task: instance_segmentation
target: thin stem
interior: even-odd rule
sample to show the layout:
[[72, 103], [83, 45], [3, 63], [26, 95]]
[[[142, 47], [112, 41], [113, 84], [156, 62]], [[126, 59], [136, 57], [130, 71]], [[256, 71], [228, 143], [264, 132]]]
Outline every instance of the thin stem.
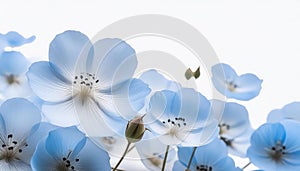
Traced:
[[170, 145], [167, 145], [167, 146], [164, 158], [163, 163], [162, 170], [160, 171], [164, 171], [165, 169], [165, 167], [167, 159], [169, 149]]
[[192, 162], [192, 160], [196, 151], [197, 147], [194, 147], [191, 155], [189, 160], [188, 165], [186, 169], [186, 171], [190, 171], [190, 167]]
[[116, 171], [119, 165], [120, 165], [124, 158], [127, 153], [131, 143], [129, 141], [127, 145], [127, 146], [121, 158], [114, 168], [113, 171]]
[[135, 145], [132, 146], [132, 147], [128, 149], [127, 154], [132, 151], [135, 147]]
[[242, 169], [243, 170], [247, 168], [251, 163], [251, 162], [247, 163]]

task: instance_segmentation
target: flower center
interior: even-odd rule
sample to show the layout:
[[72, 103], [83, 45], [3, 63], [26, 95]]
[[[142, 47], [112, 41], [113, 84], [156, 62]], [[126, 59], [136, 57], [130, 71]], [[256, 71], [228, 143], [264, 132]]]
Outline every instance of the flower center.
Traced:
[[11, 74], [6, 76], [6, 80], [9, 85], [16, 84], [20, 84], [20, 83], [15, 75]]
[[230, 129], [230, 125], [228, 125], [224, 123], [221, 124], [221, 123], [218, 125], [220, 129], [219, 134], [220, 135], [224, 134], [225, 133]]
[[23, 141], [24, 142], [19, 142], [15, 140], [13, 134], [9, 134], [7, 137], [7, 140], [4, 140], [1, 136], [0, 140], [2, 141], [0, 143], [2, 144], [0, 148], [0, 160], [5, 160], [6, 162], [10, 162], [16, 159], [18, 159], [17, 155], [23, 152], [24, 148], [25, 148], [29, 145], [27, 143]]
[[282, 145], [281, 142], [282, 141], [277, 141], [276, 145], [272, 147], [271, 146], [271, 150], [269, 152], [270, 157], [276, 162], [281, 162], [283, 157], [286, 153], [286, 146]]
[[237, 87], [238, 87], [234, 82], [230, 81], [231, 82], [227, 82], [227, 87], [229, 91], [234, 92]]
[[229, 139], [221, 136], [220, 138], [227, 146], [232, 147], [232, 145], [233, 139]]
[[66, 154], [68, 155], [62, 158], [62, 162], [59, 163], [57, 167], [57, 170], [60, 171], [67, 171], [71, 170], [72, 171], [76, 171], [75, 166], [79, 161], [79, 158], [74, 159], [76, 160], [72, 160], [71, 161], [70, 156], [72, 152], [71, 149], [68, 154]]
[[76, 75], [74, 78], [73, 82], [74, 92], [74, 96], [78, 96], [79, 97], [82, 104], [83, 106], [89, 99], [94, 97], [94, 91], [96, 86], [97, 88], [97, 84], [99, 84], [99, 80], [97, 78], [96, 80], [95, 74], [87, 73], [81, 73], [80, 75]]
[[186, 128], [187, 123], [185, 122], [185, 118], [179, 117], [175, 117], [174, 120], [170, 118], [167, 120], [165, 121], [164, 119], [162, 122], [165, 126], [169, 128], [169, 130], [168, 134], [172, 136], [177, 136], [179, 131], [183, 129], [185, 126]]
[[212, 167], [207, 165], [198, 165], [196, 168], [197, 171], [212, 171]]

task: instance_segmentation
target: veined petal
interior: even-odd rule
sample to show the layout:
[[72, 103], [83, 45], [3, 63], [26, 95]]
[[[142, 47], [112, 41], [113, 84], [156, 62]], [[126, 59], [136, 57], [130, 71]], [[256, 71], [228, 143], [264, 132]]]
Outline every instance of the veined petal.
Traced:
[[[85, 66], [87, 63], [92, 54], [90, 50], [91, 50], [92, 45], [88, 37], [85, 35], [77, 31], [65, 31], [64, 33], [58, 34], [50, 44], [49, 51], [49, 60], [53, 69], [64, 77], [70, 79], [73, 77], [76, 69], [85, 69], [87, 68], [82, 68], [79, 66]], [[79, 72], [83, 72], [86, 70], [83, 70]]]
[[109, 161], [110, 159], [108, 153], [100, 148], [101, 147], [96, 146], [91, 140], [87, 139], [85, 146], [82, 148], [77, 157], [80, 159], [79, 162], [78, 167], [77, 169], [81, 170], [106, 171], [110, 171], [111, 169], [111, 167]]
[[72, 95], [72, 87], [71, 83], [67, 80], [63, 80], [57, 76], [57, 73], [51, 69], [49, 62], [37, 62], [33, 64], [32, 64], [27, 73], [28, 80], [31, 87], [34, 92], [35, 93], [42, 99], [46, 101], [55, 102], [60, 102], [70, 98]]
[[0, 171], [31, 171], [31, 169], [30, 165], [27, 164], [20, 160], [16, 160], [9, 162], [9, 163], [4, 160], [0, 160]]
[[93, 71], [97, 71], [96, 74], [99, 79], [102, 90], [110, 89], [111, 87], [129, 79], [132, 77], [137, 66], [137, 58], [134, 49], [124, 41], [120, 39], [113, 39], [108, 38], [97, 41], [93, 47], [94, 48], [94, 52]]
[[5, 75], [7, 76], [12, 74], [13, 75], [17, 76], [26, 72], [29, 65], [29, 61], [20, 53], [15, 51], [11, 51], [7, 52], [3, 52], [1, 55], [0, 53], [0, 73], [1, 75]]
[[76, 111], [74, 105], [74, 101], [71, 99], [70, 99], [60, 103], [44, 103], [42, 106], [42, 110], [46, 120], [53, 124], [60, 126], [66, 127], [76, 125], [80, 124], [79, 123], [79, 121], [76, 115]]
[[0, 113], [1, 113], [6, 126], [7, 135], [8, 134], [13, 134], [18, 140], [22, 140], [24, 138], [29, 134], [32, 127], [34, 125], [40, 122], [41, 120], [41, 113], [39, 109], [33, 104], [27, 100], [20, 98], [13, 98], [15, 99], [10, 99], [6, 101], [1, 105], [0, 109]]
[[[298, 156], [300, 153], [300, 141], [299, 134], [298, 130], [300, 130], [300, 123], [296, 121], [290, 120], [284, 120], [281, 122], [284, 127], [286, 131], [285, 143], [284, 144], [288, 153], [298, 153]], [[294, 164], [298, 164], [300, 167], [299, 161], [300, 163], [300, 159], [298, 157], [298, 163], [294, 163]]]
[[21, 35], [18, 33], [14, 31], [11, 31], [9, 32], [4, 35], [7, 43], [6, 42], [6, 46], [13, 47], [21, 46], [25, 44], [30, 43], [34, 41], [36, 37], [34, 36], [28, 37], [30, 38], [25, 38]]
[[[74, 151], [75, 147], [77, 146], [79, 142], [86, 138], [84, 134], [78, 130], [75, 126], [71, 127], [63, 128], [59, 128], [55, 130], [50, 132], [49, 135], [46, 140], [45, 145], [47, 152], [57, 160], [61, 160], [63, 156], [64, 157], [68, 156], [68, 154], [75, 155], [77, 155], [80, 150], [82, 149], [77, 149], [77, 151]], [[72, 154], [73, 152], [77, 152], [78, 153], [77, 154]]]

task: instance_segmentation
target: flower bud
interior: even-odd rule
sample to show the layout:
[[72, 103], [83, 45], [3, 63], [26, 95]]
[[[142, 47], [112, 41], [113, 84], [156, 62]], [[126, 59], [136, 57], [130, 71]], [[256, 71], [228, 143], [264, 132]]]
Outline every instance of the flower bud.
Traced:
[[140, 141], [142, 138], [146, 129], [145, 128], [143, 122], [143, 117], [145, 116], [136, 116], [135, 118], [128, 122], [125, 133], [125, 135], [127, 139], [130, 143], [134, 143]]

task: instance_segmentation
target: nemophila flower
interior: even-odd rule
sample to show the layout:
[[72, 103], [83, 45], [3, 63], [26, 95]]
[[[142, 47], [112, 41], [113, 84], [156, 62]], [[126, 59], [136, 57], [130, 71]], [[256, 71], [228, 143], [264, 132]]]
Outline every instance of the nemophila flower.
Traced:
[[248, 150], [247, 154], [251, 162], [255, 165], [261, 169], [268, 171], [275, 171], [300, 170], [300, 139], [299, 134], [300, 126], [299, 122], [294, 121], [290, 120], [286, 120], [279, 123], [267, 123], [263, 125], [256, 130], [251, 137], [251, 145]]
[[[190, 171], [225, 171], [223, 170], [230, 171], [235, 171], [239, 170], [235, 167], [235, 164], [233, 160], [229, 157], [228, 158], [227, 149], [225, 145], [222, 141], [216, 139], [210, 143], [200, 147], [197, 147], [193, 158], [192, 159], [190, 167]], [[188, 165], [191, 156], [193, 151], [193, 147], [179, 147], [178, 150], [178, 156], [179, 160], [175, 162], [174, 166], [173, 167], [173, 171], [185, 171]]]
[[[167, 146], [159, 141], [158, 139], [153, 137], [148, 131], [145, 135], [145, 139], [135, 144], [137, 152], [138, 152], [141, 160], [144, 166], [148, 169], [152, 171], [160, 171], [162, 168], [163, 162], [165, 155], [165, 153]], [[166, 164], [168, 166], [172, 166], [176, 158], [176, 153], [175, 149], [171, 147], [168, 152], [168, 154]]]
[[110, 136], [112, 127], [116, 128], [119, 125], [126, 127], [127, 121], [116, 117], [121, 114], [125, 119], [132, 119], [132, 115], [137, 111], [144, 106], [144, 98], [150, 91], [147, 85], [137, 79], [131, 79], [136, 68], [137, 64], [137, 60], [134, 49], [125, 42], [119, 39], [103, 39], [98, 41], [92, 45], [88, 37], [81, 33], [76, 31], [66, 31], [56, 36], [50, 45], [49, 54], [49, 62], [39, 62], [32, 64], [27, 74], [32, 89], [39, 97], [47, 102], [43, 104], [42, 109], [49, 121], [58, 125], [69, 126], [79, 124], [77, 117], [78, 116], [85, 131], [92, 136]]
[[220, 108], [218, 109], [213, 110], [217, 112], [222, 112], [221, 116], [219, 123], [219, 129], [220, 127], [219, 136], [221, 140], [223, 140], [228, 147], [229, 149], [229, 153], [236, 155], [240, 157], [246, 157], [246, 153], [248, 148], [250, 145], [250, 137], [253, 131], [253, 130], [250, 124], [248, 113], [247, 109], [243, 106], [239, 104], [231, 102], [227, 103], [219, 100], [213, 100], [212, 103], [213, 103], [215, 108]]
[[210, 103], [204, 96], [192, 89], [188, 88], [183, 88], [176, 92], [165, 90], [160, 92], [156, 92], [150, 99], [150, 107], [145, 117], [145, 123], [149, 124], [145, 126], [150, 129], [153, 134], [157, 135], [159, 140], [163, 143], [167, 145], [175, 145], [179, 144], [185, 146], [196, 146], [205, 144], [209, 142], [218, 135], [218, 131], [219, 131], [217, 127], [218, 123], [217, 119], [210, 116]]
[[55, 128], [54, 126], [47, 123], [40, 123], [41, 119], [41, 113], [39, 109], [33, 104], [27, 100], [20, 98], [16, 98], [5, 101], [1, 106], [0, 109], [0, 171], [8, 171], [12, 170], [15, 171], [19, 170], [26, 171], [31, 171], [30, 162], [31, 158], [40, 139], [47, 135], [49, 131]]
[[276, 109], [271, 111], [268, 115], [267, 121], [270, 122], [279, 122], [283, 120], [284, 119], [289, 119], [297, 121], [300, 121], [300, 102], [293, 102], [286, 105], [281, 109]]
[[0, 32], [0, 53], [5, 49], [3, 48], [10, 47], [16, 47], [21, 46], [25, 44], [33, 42], [35, 40], [35, 36], [32, 36], [28, 38], [24, 38], [23, 36], [18, 33], [14, 31], [11, 31], [5, 34], [1, 34]]
[[81, 132], [74, 126], [70, 127], [64, 128], [59, 128], [50, 132], [48, 136], [39, 143], [31, 161], [32, 170], [37, 171], [45, 170], [62, 171], [86, 170], [89, 171], [110, 171], [111, 169], [109, 162], [109, 157], [106, 151], [103, 150], [97, 146]]
[[257, 77], [256, 75], [248, 73], [239, 76], [235, 71], [235, 70], [228, 65], [226, 64], [220, 63], [222, 64], [217, 64], [212, 67], [212, 81], [215, 87], [218, 91], [224, 95], [229, 98], [233, 98], [239, 100], [249, 100], [257, 96], [259, 93], [261, 89], [262, 80]]
[[34, 96], [32, 91], [29, 86], [27, 80], [25, 73], [26, 73], [30, 64], [30, 63], [21, 53], [14, 51], [10, 51], [8, 52], [3, 52], [0, 56], [0, 93], [3, 97], [4, 100], [7, 99], [15, 97], [22, 97], [27, 98], [32, 97]]

